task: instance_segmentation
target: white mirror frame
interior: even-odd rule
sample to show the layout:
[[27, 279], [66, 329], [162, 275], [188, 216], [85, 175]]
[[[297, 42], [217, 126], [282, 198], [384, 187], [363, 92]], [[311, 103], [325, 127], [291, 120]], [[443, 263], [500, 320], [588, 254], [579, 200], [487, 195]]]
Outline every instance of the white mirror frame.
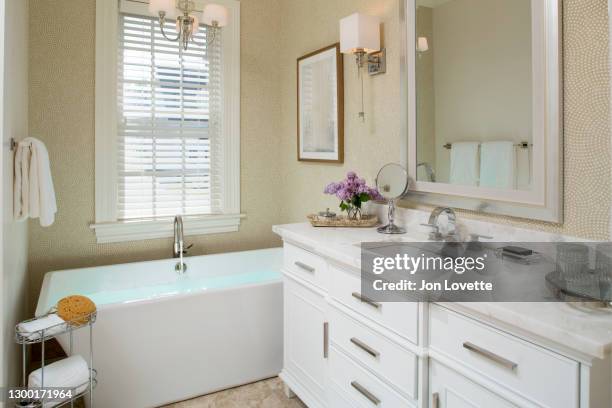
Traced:
[[417, 181], [416, 64], [416, 0], [400, 0], [400, 9], [402, 47], [401, 64], [402, 132], [403, 136], [402, 162], [408, 170], [411, 181], [406, 200], [425, 204], [440, 205], [483, 212], [560, 223], [563, 218], [562, 89], [562, 76], [561, 5], [560, 0], [532, 0], [533, 100], [533, 181], [531, 191], [506, 190]]

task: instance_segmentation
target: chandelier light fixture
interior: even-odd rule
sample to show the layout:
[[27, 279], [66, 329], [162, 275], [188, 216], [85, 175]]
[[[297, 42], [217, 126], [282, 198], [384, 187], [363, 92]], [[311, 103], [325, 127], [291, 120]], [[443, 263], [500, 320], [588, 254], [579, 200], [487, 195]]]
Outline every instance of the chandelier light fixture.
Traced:
[[[194, 39], [194, 35], [198, 32], [200, 21], [212, 30], [212, 36], [207, 39], [206, 46], [215, 41], [218, 31], [228, 23], [228, 11], [226, 7], [216, 4], [206, 4], [201, 14], [196, 10], [196, 6], [194, 0], [150, 0], [149, 5], [149, 11], [153, 14], [159, 16], [159, 22], [162, 35], [169, 41], [179, 42], [184, 50], [187, 50], [190, 43], [200, 46], [205, 44], [198, 44]], [[176, 21], [176, 29], [177, 33], [175, 37], [169, 37], [165, 30], [167, 18], [178, 14]]]

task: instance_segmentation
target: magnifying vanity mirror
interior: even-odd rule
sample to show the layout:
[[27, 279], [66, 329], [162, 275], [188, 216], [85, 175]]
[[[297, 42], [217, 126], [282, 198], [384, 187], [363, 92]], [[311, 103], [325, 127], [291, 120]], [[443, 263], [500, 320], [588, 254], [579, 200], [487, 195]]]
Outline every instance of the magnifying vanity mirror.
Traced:
[[379, 233], [388, 234], [405, 234], [405, 229], [394, 224], [395, 206], [395, 201], [404, 196], [408, 187], [408, 173], [404, 167], [395, 163], [389, 163], [381, 168], [376, 178], [376, 186], [381, 195], [388, 201], [388, 224], [377, 229]]
[[417, 202], [555, 222], [562, 222], [562, 189], [560, 29], [559, 0], [403, 0], [405, 55], [403, 59], [403, 89], [406, 165], [411, 181], [409, 199]]

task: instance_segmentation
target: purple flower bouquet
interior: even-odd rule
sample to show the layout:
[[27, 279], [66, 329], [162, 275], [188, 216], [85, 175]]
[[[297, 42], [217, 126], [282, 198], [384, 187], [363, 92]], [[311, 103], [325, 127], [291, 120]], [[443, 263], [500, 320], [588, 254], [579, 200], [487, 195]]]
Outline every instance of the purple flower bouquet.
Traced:
[[383, 198], [377, 189], [367, 186], [365, 180], [358, 177], [354, 171], [349, 171], [347, 175], [346, 179], [339, 182], [331, 182], [324, 190], [324, 194], [335, 195], [341, 201], [339, 206], [341, 210], [347, 212], [349, 219], [361, 219], [361, 208], [363, 203], [372, 200], [383, 200]]

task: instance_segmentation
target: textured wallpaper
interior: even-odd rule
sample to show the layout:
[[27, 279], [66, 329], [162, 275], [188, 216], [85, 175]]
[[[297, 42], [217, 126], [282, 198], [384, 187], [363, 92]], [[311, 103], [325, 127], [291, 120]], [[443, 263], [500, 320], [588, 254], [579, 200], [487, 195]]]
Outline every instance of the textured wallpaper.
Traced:
[[[335, 197], [325, 196], [321, 193], [327, 183], [343, 178], [348, 170], [354, 170], [371, 184], [382, 165], [400, 160], [401, 137], [400, 132], [400, 73], [399, 0], [284, 0], [282, 12], [283, 17], [282, 24], [283, 40], [280, 54], [282, 99], [281, 138], [282, 153], [281, 158], [286, 181], [283, 185], [283, 219], [287, 222], [304, 222], [306, 214], [331, 208], [337, 210], [338, 202]], [[301, 56], [339, 40], [339, 20], [357, 11], [378, 16], [382, 19], [382, 39], [387, 51], [387, 74], [370, 77], [365, 74], [364, 83], [365, 109], [366, 119], [364, 123], [357, 117], [361, 107], [361, 87], [354, 56], [344, 55], [345, 121], [345, 161], [344, 165], [303, 163], [296, 160], [296, 121], [297, 113], [295, 60]]]
[[[187, 240], [195, 244], [193, 254], [229, 251], [278, 245], [280, 241], [270, 231], [275, 223], [304, 221], [304, 214], [337, 205], [336, 199], [322, 195], [323, 186], [331, 180], [339, 179], [349, 170], [355, 170], [372, 182], [379, 168], [386, 163], [400, 161], [399, 0], [242, 0], [242, 120], [242, 209], [247, 215], [239, 233], [216, 235]], [[37, 0], [30, 12], [30, 134], [42, 139], [49, 147], [55, 184], [59, 201], [59, 213], [53, 226], [42, 230], [36, 222], [30, 222], [29, 262], [32, 298], [37, 299], [43, 274], [52, 270], [168, 257], [171, 250], [171, 239], [115, 244], [97, 245], [89, 224], [94, 220], [94, 68], [95, 0]], [[607, 0], [564, 0], [565, 134], [565, 224], [558, 225], [465, 213], [459, 215], [592, 238], [607, 239], [610, 202], [610, 153]], [[366, 123], [358, 119], [360, 88], [353, 57], [345, 56], [345, 159], [345, 165], [298, 163], [296, 159], [296, 58], [339, 40], [338, 20], [356, 11], [382, 16], [384, 43], [388, 50], [388, 74], [365, 79]]]
[[[142, 260], [168, 258], [172, 250], [171, 239], [98, 245], [89, 224], [94, 221], [94, 144], [95, 0], [35, 0], [37, 6], [30, 9], [30, 134], [42, 139], [49, 149], [59, 209], [55, 224], [48, 228], [41, 228], [36, 221], [30, 222], [29, 263], [32, 299], [37, 300], [44, 272], [55, 270]], [[271, 230], [271, 226], [279, 221], [280, 164], [275, 159], [280, 155], [277, 126], [280, 114], [277, 79], [279, 74], [279, 65], [272, 62], [279, 47], [279, 0], [241, 0], [241, 51], [241, 208], [248, 216], [243, 221], [239, 232], [186, 238], [186, 242], [195, 244], [190, 253], [198, 254], [277, 246], [281, 243]]]
[[[379, 167], [389, 161], [400, 162], [399, 97], [399, 66], [397, 18], [399, 4], [397, 0], [312, 0], [304, 3], [296, 0], [284, 2], [282, 29], [284, 33], [282, 60], [283, 98], [282, 124], [283, 168], [287, 175], [287, 181], [284, 185], [284, 219], [289, 222], [303, 221], [305, 213], [338, 205], [336, 199], [319, 194], [328, 181], [340, 177], [348, 170], [356, 170], [372, 183]], [[610, 107], [608, 57], [608, 21], [606, 0], [563, 0], [564, 100], [565, 156], [564, 187], [565, 222], [561, 225], [505, 217], [485, 215], [461, 211], [459, 217], [467, 217], [595, 239], [607, 239], [611, 192], [610, 185], [611, 164], [610, 151]], [[384, 41], [388, 51], [388, 74], [365, 80], [367, 122], [363, 123], [357, 119], [359, 85], [353, 58], [345, 55], [346, 123], [345, 149], [346, 163], [342, 166], [296, 163], [294, 130], [296, 125], [294, 84], [295, 74], [291, 62], [300, 55], [337, 40], [338, 36], [337, 19], [356, 11], [379, 15], [384, 21]], [[315, 31], [312, 27], [311, 21], [321, 21]], [[402, 206], [411, 207], [410, 202], [403, 202]]]

